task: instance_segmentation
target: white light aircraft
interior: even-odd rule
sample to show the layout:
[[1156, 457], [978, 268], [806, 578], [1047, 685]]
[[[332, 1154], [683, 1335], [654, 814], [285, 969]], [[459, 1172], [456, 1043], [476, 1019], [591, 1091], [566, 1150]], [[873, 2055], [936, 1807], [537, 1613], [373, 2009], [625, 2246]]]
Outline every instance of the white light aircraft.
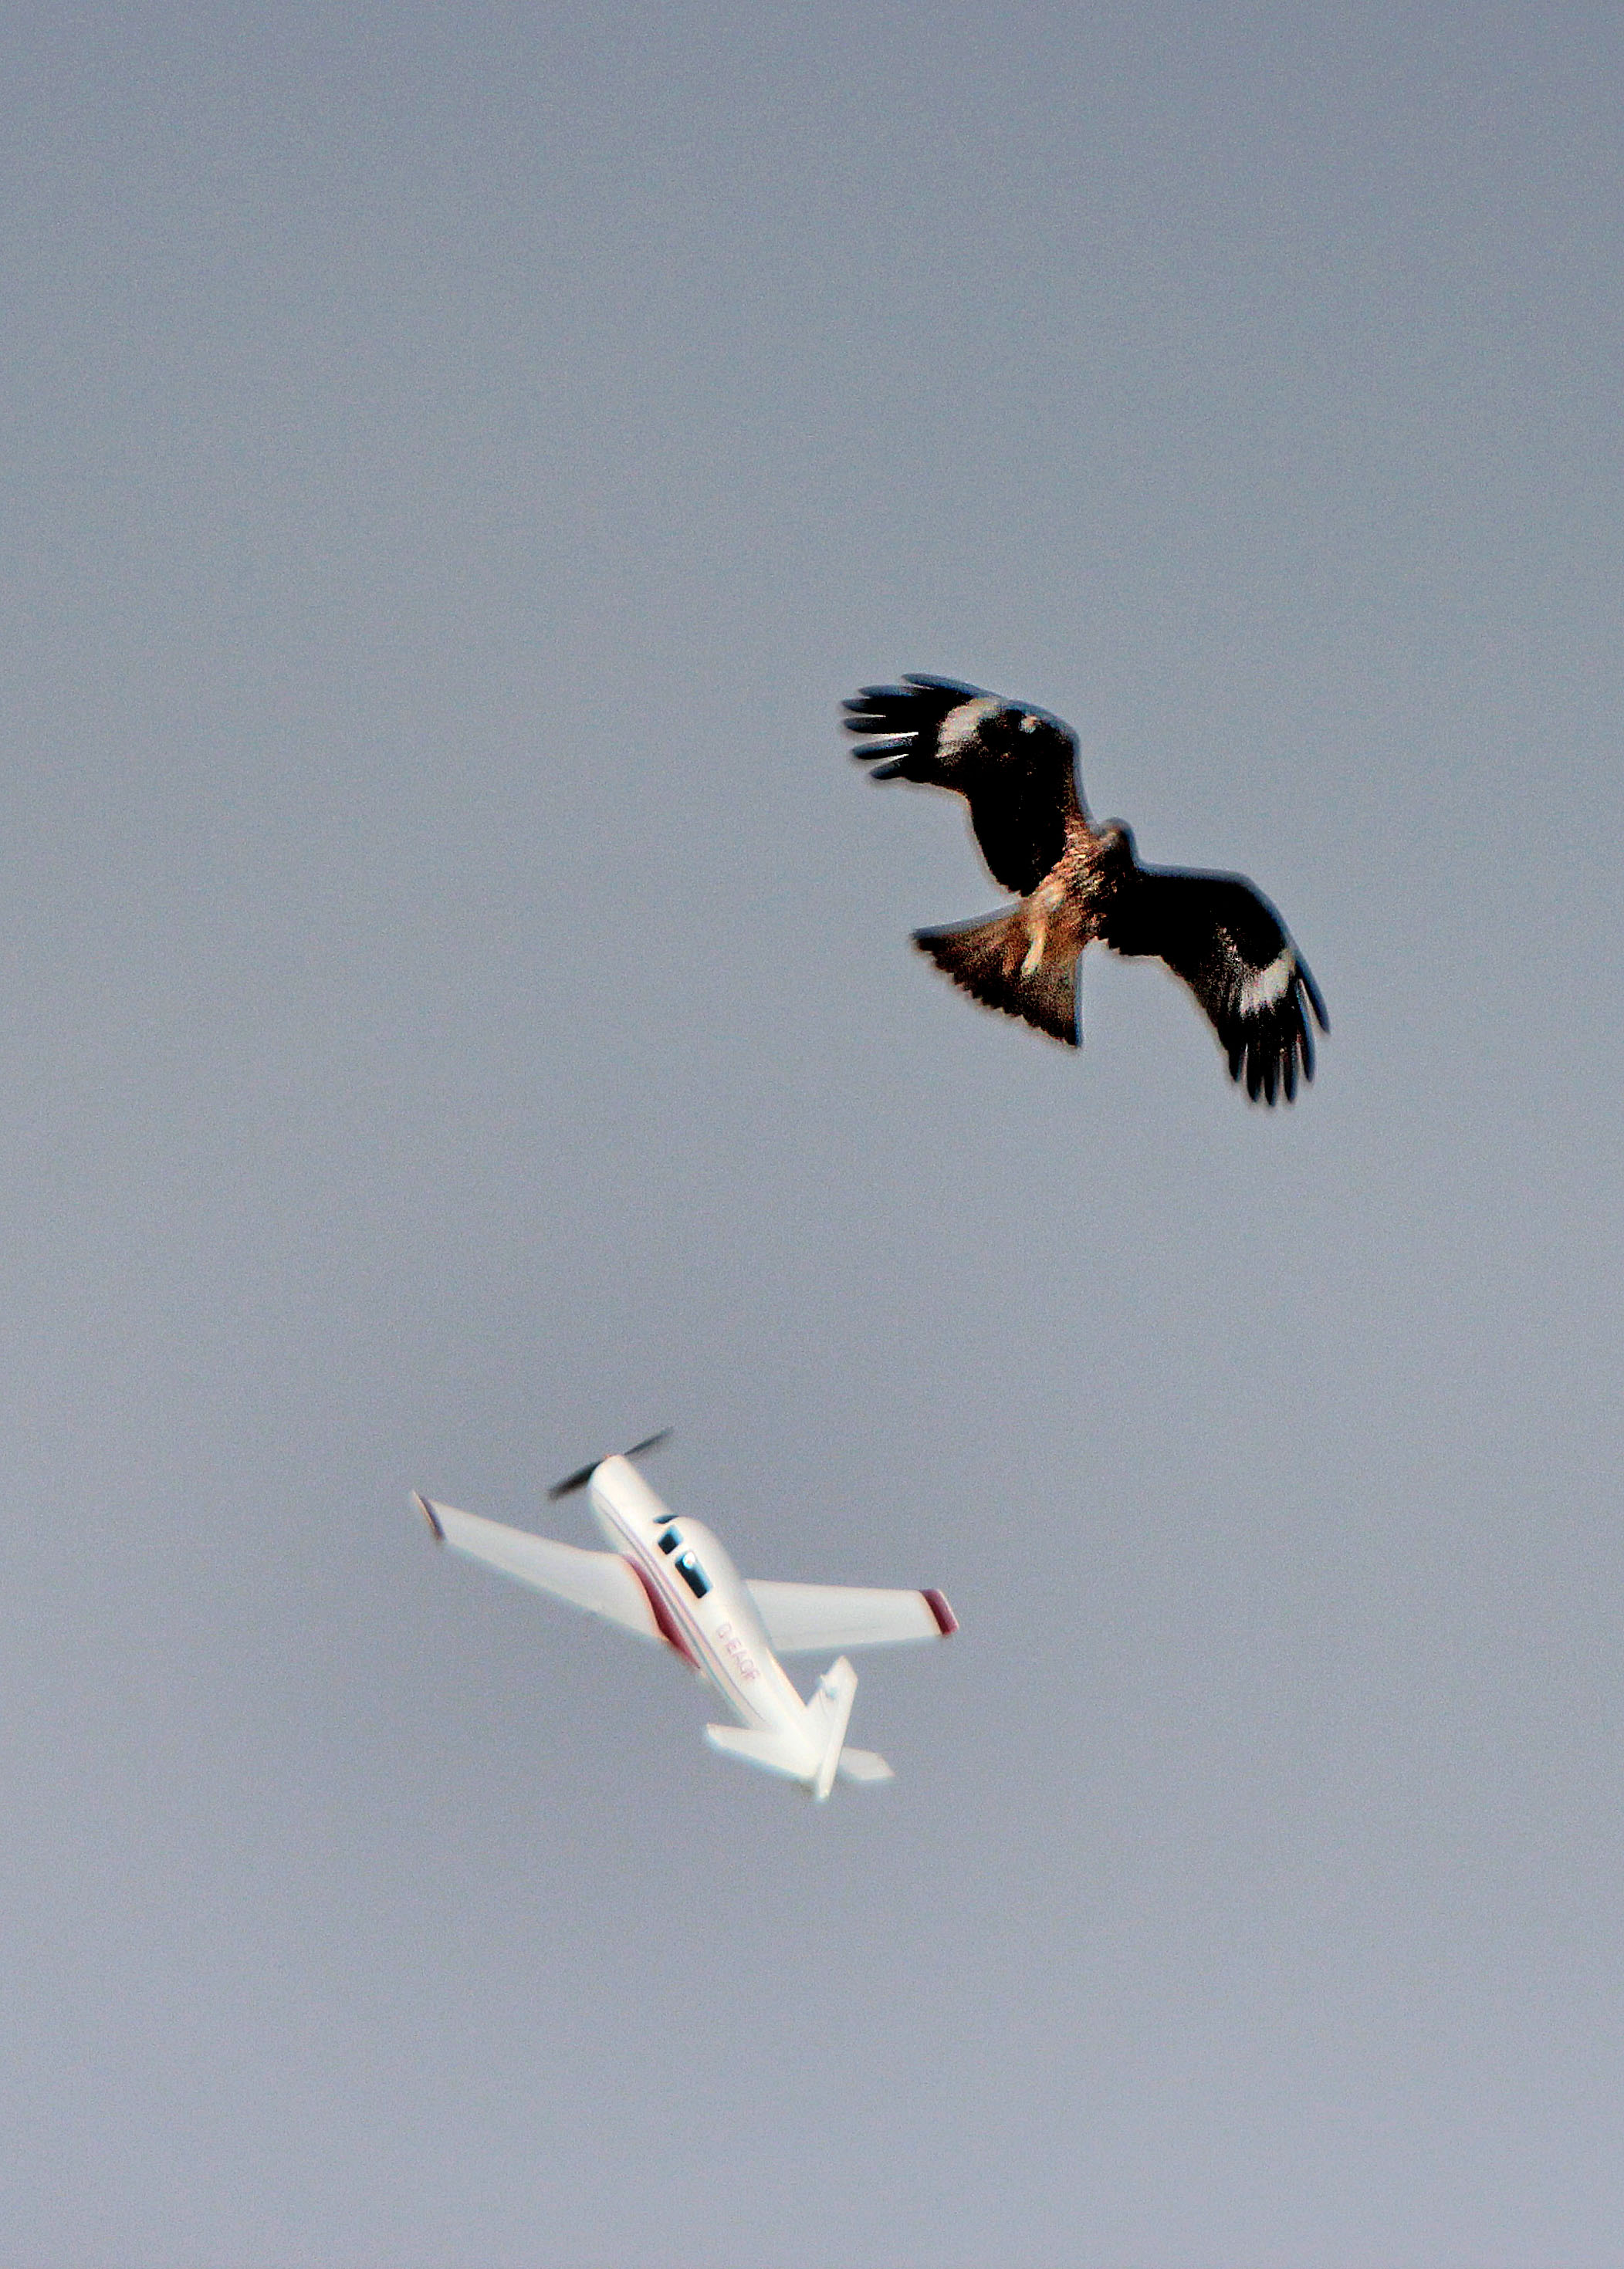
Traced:
[[878, 1755], [845, 1744], [858, 1676], [843, 1652], [820, 1679], [810, 1700], [804, 1703], [778, 1656], [944, 1637], [958, 1626], [940, 1591], [867, 1589], [743, 1579], [709, 1528], [669, 1511], [630, 1460], [634, 1452], [606, 1458], [556, 1487], [555, 1498], [583, 1485], [610, 1550], [587, 1551], [416, 1497], [436, 1540], [537, 1590], [673, 1651], [712, 1686], [742, 1723], [705, 1727], [708, 1741], [720, 1751], [801, 1784], [820, 1803], [827, 1799], [836, 1775], [861, 1784], [891, 1778], [891, 1768]]

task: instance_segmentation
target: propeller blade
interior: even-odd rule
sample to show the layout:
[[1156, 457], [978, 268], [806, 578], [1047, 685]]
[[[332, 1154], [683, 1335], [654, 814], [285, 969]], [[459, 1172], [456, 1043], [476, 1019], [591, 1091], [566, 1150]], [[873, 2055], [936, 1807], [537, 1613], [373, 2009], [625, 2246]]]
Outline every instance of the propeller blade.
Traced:
[[[557, 1501], [584, 1488], [602, 1460], [595, 1459], [548, 1489], [547, 1496], [550, 1501]], [[660, 1446], [670, 1438], [673, 1429], [667, 1427], [643, 1439], [622, 1453], [629, 1458], [634, 1458]]]

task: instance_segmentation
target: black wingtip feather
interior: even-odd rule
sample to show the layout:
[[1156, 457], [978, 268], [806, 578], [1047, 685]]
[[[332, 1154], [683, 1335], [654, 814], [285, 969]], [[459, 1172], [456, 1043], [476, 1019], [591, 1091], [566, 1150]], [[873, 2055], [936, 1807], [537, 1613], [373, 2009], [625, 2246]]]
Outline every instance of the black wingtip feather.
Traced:
[[1318, 986], [1306, 965], [1299, 958], [1297, 964], [1298, 973], [1321, 1031], [1328, 1035], [1330, 1027], [1327, 1012]]
[[904, 675], [903, 684], [929, 691], [947, 693], [966, 699], [990, 698], [983, 688], [947, 677], [927, 673], [909, 673]]

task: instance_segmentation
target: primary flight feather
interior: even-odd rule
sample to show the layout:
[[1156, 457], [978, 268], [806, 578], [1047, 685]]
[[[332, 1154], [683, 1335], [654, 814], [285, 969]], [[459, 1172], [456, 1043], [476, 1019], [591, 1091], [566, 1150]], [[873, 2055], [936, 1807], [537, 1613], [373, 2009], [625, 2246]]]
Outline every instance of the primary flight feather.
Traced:
[[977, 843], [993, 877], [1019, 896], [1017, 905], [993, 917], [915, 933], [915, 942], [960, 987], [985, 1005], [1022, 1019], [1071, 1046], [1079, 1045], [1076, 967], [1083, 948], [1096, 940], [1125, 956], [1159, 957], [1189, 987], [1216, 1032], [1231, 1075], [1255, 1101], [1290, 1100], [1314, 1072], [1312, 1020], [1330, 1030], [1320, 992], [1274, 908], [1248, 880], [1236, 876], [1140, 865], [1129, 827], [1118, 821], [1093, 825], [1078, 787], [1075, 735], [1057, 718], [957, 682], [920, 674], [895, 685], [867, 687], [845, 703], [846, 729], [863, 743], [852, 753], [875, 765], [871, 777], [940, 786], [965, 797]]

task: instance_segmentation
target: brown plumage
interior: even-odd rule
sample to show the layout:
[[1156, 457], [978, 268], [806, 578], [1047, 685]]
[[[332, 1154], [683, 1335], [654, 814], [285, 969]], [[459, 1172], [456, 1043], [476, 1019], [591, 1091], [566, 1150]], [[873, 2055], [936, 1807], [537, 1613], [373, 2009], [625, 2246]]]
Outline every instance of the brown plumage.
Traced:
[[1017, 905], [992, 917], [915, 934], [915, 942], [958, 985], [983, 1004], [1022, 1019], [1071, 1046], [1080, 1045], [1075, 972], [1081, 951], [1096, 940], [1126, 956], [1158, 957], [1190, 987], [1217, 1034], [1231, 1074], [1254, 1100], [1293, 1099], [1298, 1077], [1312, 1079], [1314, 1053], [1310, 1015], [1329, 1031], [1320, 993], [1273, 907], [1244, 876], [1140, 866], [1130, 829], [1118, 821], [1093, 825], [1078, 789], [1075, 735], [1059, 719], [948, 679], [912, 675], [897, 686], [869, 687], [845, 703], [846, 729], [864, 742], [853, 754], [876, 763], [871, 777], [941, 786], [965, 797], [976, 840], [994, 878], [1019, 894]]

